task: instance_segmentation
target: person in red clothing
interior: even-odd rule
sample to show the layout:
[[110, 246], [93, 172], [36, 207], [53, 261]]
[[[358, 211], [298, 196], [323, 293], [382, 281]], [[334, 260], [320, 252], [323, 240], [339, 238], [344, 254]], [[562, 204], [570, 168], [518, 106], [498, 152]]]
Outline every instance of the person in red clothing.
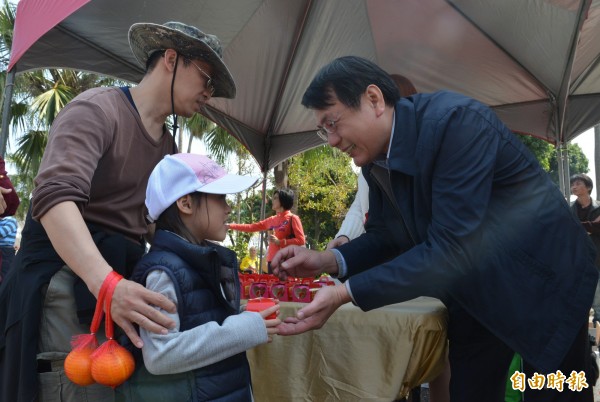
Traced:
[[15, 190], [13, 185], [7, 174], [5, 167], [5, 163], [4, 159], [0, 156], [0, 217], [11, 216], [15, 214], [20, 202], [18, 195]]
[[246, 232], [269, 231], [269, 245], [267, 255], [268, 273], [272, 273], [271, 265], [271, 261], [277, 251], [290, 245], [297, 245], [301, 246], [305, 244], [305, 238], [301, 221], [299, 217], [290, 211], [293, 205], [294, 194], [292, 190], [288, 189], [280, 189], [274, 191], [272, 198], [272, 208], [276, 215], [255, 223], [248, 224], [230, 223], [228, 228], [235, 230]]
[[[0, 218], [2, 218], [14, 215], [20, 203], [20, 200], [8, 175], [5, 166], [5, 160], [0, 156]], [[3, 276], [7, 273], [7, 268], [0, 273], [0, 282], [2, 282]], [[2, 263], [2, 254], [0, 251], [0, 266]]]

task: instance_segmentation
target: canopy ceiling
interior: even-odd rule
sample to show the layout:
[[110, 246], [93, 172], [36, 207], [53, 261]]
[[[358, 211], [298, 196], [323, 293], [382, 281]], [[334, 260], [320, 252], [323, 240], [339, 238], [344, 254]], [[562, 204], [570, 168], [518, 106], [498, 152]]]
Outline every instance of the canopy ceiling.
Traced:
[[175, 0], [167, 2], [140, 0], [21, 0], [18, 5], [10, 67], [18, 72], [47, 67], [75, 69], [94, 72], [134, 82], [141, 80], [143, 72], [131, 53], [127, 40], [128, 27], [136, 22], [182, 21], [219, 36], [224, 48], [224, 59], [237, 82], [238, 94], [234, 100], [212, 99], [204, 114], [226, 129], [248, 148], [263, 171], [299, 152], [323, 144], [314, 131], [315, 124], [311, 114], [300, 105], [303, 92], [318, 69], [336, 57], [353, 54], [373, 60], [390, 73], [398, 73], [410, 78], [420, 92], [448, 89], [469, 95], [491, 106], [512, 130], [533, 135], [555, 143], [565, 143], [600, 121], [600, 0], [219, 0]]

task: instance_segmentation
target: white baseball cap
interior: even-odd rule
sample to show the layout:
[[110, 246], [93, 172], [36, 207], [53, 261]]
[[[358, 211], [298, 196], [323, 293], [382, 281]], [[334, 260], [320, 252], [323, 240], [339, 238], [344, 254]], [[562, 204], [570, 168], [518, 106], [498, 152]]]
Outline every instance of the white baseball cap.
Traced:
[[156, 221], [160, 215], [178, 199], [183, 196], [195, 192], [214, 194], [229, 194], [241, 192], [255, 184], [260, 178], [228, 174], [220, 165], [203, 155], [187, 153], [180, 153], [166, 156], [156, 165], [149, 178], [146, 193], [146, 204], [148, 211], [148, 217], [151, 222]]

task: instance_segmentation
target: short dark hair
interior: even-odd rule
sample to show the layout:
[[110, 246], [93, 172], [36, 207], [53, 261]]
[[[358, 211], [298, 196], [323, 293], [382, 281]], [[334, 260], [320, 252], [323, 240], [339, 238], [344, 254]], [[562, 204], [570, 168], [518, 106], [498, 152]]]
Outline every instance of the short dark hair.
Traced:
[[293, 190], [286, 188], [281, 188], [283, 189], [278, 189], [273, 192], [273, 194], [277, 194], [279, 199], [280, 204], [284, 209], [285, 210], [289, 210], [292, 208], [294, 200], [294, 194]]
[[570, 181], [570, 185], [571, 185], [576, 181], [582, 181], [588, 190], [588, 192], [590, 195], [593, 189], [593, 182], [591, 178], [588, 175], [584, 174], [575, 174], [571, 176]]
[[[156, 230], [164, 230], [172, 232], [180, 236], [194, 244], [198, 244], [204, 239], [197, 239], [187, 228], [181, 219], [176, 201], [174, 202], [160, 215], [156, 221]], [[202, 201], [204, 197], [204, 204], [207, 208], [207, 200], [206, 202], [207, 193], [195, 192], [190, 193], [192, 200], [195, 206], [199, 205]]]
[[159, 50], [154, 52], [148, 57], [148, 58], [146, 62], [146, 72], [153, 70], [157, 63], [159, 59], [163, 56], [165, 51], [163, 50]]
[[[156, 50], [158, 51], [153, 52], [148, 58], [146, 62], [146, 72], [149, 72], [155, 68], [158, 63], [159, 59], [164, 56], [166, 50]], [[180, 53], [178, 53], [178, 56], [182, 56], [183, 58], [184, 65], [187, 66], [191, 63], [191, 56], [187, 56]]]
[[320, 69], [303, 95], [302, 105], [310, 109], [322, 110], [332, 105], [334, 94], [341, 103], [350, 108], [355, 109], [359, 108], [361, 97], [369, 85], [376, 85], [382, 92], [386, 105], [393, 106], [400, 98], [400, 93], [396, 84], [389, 74], [374, 63], [366, 59], [355, 56], [346, 56], [334, 60]]

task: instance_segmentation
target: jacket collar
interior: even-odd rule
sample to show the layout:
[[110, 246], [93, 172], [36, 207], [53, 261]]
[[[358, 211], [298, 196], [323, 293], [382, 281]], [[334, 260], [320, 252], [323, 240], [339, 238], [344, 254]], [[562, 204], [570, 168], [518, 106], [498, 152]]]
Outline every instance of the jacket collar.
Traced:
[[418, 136], [414, 100], [412, 96], [411, 98], [402, 98], [395, 104], [395, 115], [394, 132], [392, 136], [388, 160], [388, 166], [390, 170], [394, 170], [402, 172], [415, 177], [417, 170], [417, 148]]

